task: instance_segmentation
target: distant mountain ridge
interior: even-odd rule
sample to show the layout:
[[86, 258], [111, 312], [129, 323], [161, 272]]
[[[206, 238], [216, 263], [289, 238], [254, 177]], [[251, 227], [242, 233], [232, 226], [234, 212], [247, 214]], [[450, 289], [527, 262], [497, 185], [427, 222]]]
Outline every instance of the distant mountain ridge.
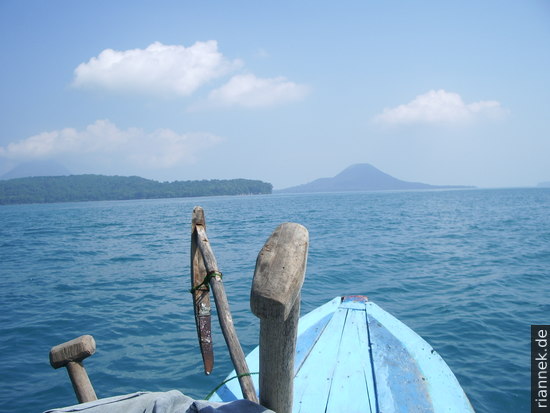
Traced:
[[279, 193], [298, 193], [321, 192], [371, 191], [382, 190], [403, 190], [426, 189], [461, 188], [471, 188], [471, 186], [439, 186], [416, 182], [403, 181], [381, 171], [370, 164], [364, 163], [350, 166], [337, 175], [331, 178], [321, 178], [306, 184], [275, 191]]

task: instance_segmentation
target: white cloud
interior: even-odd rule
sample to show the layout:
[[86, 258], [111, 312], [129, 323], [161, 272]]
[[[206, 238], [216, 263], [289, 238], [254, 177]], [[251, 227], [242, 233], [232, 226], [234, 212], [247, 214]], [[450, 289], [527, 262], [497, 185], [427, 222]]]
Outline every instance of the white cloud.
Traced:
[[129, 91], [156, 94], [173, 94], [187, 96], [209, 81], [225, 75], [242, 66], [242, 62], [238, 60], [229, 61], [218, 50], [217, 41], [197, 42], [189, 47], [174, 45], [164, 45], [158, 41], [143, 49], [135, 49], [123, 51], [105, 49], [96, 57], [91, 58], [87, 63], [80, 64], [75, 70], [75, 78], [73, 83], [75, 87], [101, 88], [116, 91]]
[[481, 101], [468, 104], [464, 103], [460, 95], [456, 93], [447, 92], [444, 90], [432, 90], [424, 94], [417, 96], [414, 100], [406, 104], [398, 106], [394, 108], [387, 108], [373, 119], [377, 122], [388, 124], [434, 123], [456, 123], [472, 121], [481, 117], [501, 117], [507, 113], [501, 106], [498, 101]]
[[252, 74], [235, 75], [223, 86], [210, 92], [208, 99], [209, 104], [215, 106], [240, 106], [250, 108], [265, 107], [293, 101], [301, 100], [308, 92], [308, 87], [289, 81], [285, 77], [265, 78], [259, 78]]
[[138, 171], [144, 168], [153, 170], [170, 168], [184, 164], [194, 163], [197, 153], [219, 142], [222, 138], [206, 133], [191, 133], [179, 134], [169, 129], [159, 129], [149, 133], [137, 128], [120, 129], [114, 124], [107, 120], [99, 120], [80, 131], [70, 128], [41, 133], [0, 148], [0, 156], [7, 159], [21, 161], [39, 159], [55, 159], [64, 161], [68, 163], [99, 167], [105, 166], [122, 174], [126, 174], [130, 171]]

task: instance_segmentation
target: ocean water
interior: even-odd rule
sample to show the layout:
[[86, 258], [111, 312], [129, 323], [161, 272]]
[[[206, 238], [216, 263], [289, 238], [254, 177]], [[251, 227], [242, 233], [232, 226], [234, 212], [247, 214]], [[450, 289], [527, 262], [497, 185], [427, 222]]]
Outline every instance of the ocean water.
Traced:
[[98, 352], [84, 362], [98, 396], [105, 397], [142, 390], [157, 391], [176, 389], [196, 398], [203, 398], [232, 368], [217, 322], [213, 317], [216, 362], [213, 375], [204, 376], [195, 330], [189, 282], [190, 217], [195, 204], [205, 208], [208, 234], [222, 272], [238, 335], [246, 353], [257, 345], [259, 324], [249, 309], [249, 296], [256, 255], [278, 223], [293, 221], [307, 226], [310, 236], [308, 267], [302, 293], [302, 314], [341, 294], [364, 294], [415, 330], [439, 352], [453, 370], [477, 412], [528, 412], [530, 407], [530, 324], [550, 324], [550, 189], [501, 189], [485, 190], [311, 194], [0, 206], [0, 411], [35, 412], [76, 403], [66, 371], [51, 369], [48, 358], [50, 347], [84, 334], [94, 335]]

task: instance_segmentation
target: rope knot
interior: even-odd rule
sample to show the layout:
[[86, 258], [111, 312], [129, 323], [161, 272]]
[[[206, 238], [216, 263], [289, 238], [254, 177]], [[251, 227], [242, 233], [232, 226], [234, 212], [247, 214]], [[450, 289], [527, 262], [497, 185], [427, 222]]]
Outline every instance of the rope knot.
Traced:
[[193, 293], [198, 290], [202, 288], [200, 287], [205, 287], [204, 291], [210, 291], [209, 287], [210, 281], [213, 277], [217, 277], [223, 278], [223, 274], [221, 272], [217, 271], [209, 271], [202, 282], [196, 286], [190, 289], [190, 293]]

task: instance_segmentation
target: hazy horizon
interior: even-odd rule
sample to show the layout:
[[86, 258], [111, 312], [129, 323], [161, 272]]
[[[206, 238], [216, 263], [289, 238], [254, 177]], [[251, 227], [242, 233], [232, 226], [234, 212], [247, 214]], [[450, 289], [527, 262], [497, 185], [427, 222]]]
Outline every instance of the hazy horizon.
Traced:
[[167, 1], [152, 3], [121, 2], [25, 1], [6, 0], [0, 3], [0, 38], [5, 63], [1, 67], [0, 177], [22, 162], [55, 160], [74, 174], [135, 175], [160, 181], [247, 178], [271, 182], [276, 190], [303, 184], [325, 177], [333, 177], [350, 165], [366, 162], [398, 179], [437, 185], [470, 185], [482, 188], [531, 187], [550, 180], [550, 120], [547, 107], [550, 94], [550, 4], [544, 1], [512, 2], [407, 3], [403, 2], [295, 2], [260, 3], [248, 1], [236, 5], [209, 1], [198, 3]]
[[[550, 181], [541, 181], [534, 185], [522, 186], [503, 186], [483, 187], [459, 185], [445, 187], [444, 183], [440, 188], [432, 188], [431, 190], [436, 189], [504, 189], [523, 188], [546, 187], [550, 187]], [[13, 177], [4, 175], [0, 176], [0, 180], [23, 178], [44, 177], [42, 176], [51, 177], [79, 175], [67, 170], [61, 173], [52, 173], [45, 175], [24, 173], [20, 176]], [[330, 177], [326, 176], [316, 178], [311, 181], [305, 182], [289, 187], [281, 188], [273, 187], [273, 192], [279, 192], [288, 189], [305, 186], [318, 180], [329, 179], [335, 178], [342, 172], [353, 166], [360, 165], [355, 163], [334, 176]], [[188, 179], [184, 178], [168, 180], [160, 180], [153, 178], [142, 177], [137, 175], [139, 177], [159, 182], [187, 181]], [[410, 183], [411, 181], [404, 178], [395, 177], [390, 175], [393, 178]], [[241, 177], [228, 177], [223, 179], [231, 180], [236, 179], [244, 179]], [[414, 182], [418, 183], [431, 185], [430, 182]], [[431, 189], [402, 189], [405, 190], [429, 190]], [[97, 174], [97, 175], [112, 176], [116, 176], [114, 175]], [[385, 189], [393, 192], [396, 189]], [[130, 176], [128, 175], [115, 175], [118, 176]], [[263, 181], [267, 183], [272, 183], [268, 181]], [[253, 178], [243, 178], [246, 179], [255, 179]], [[374, 165], [370, 165], [377, 169]]]

